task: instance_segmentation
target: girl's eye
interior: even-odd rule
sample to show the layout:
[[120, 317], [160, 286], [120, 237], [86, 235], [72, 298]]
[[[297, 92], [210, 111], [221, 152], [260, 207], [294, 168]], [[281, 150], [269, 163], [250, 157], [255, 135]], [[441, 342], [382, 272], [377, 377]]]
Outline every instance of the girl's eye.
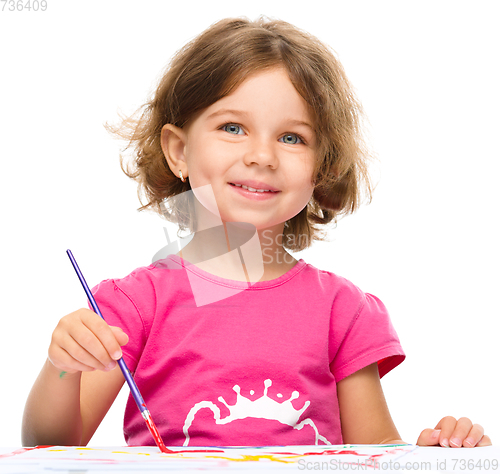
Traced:
[[303, 143], [303, 142], [299, 136], [295, 134], [286, 134], [279, 140], [286, 144], [294, 144]]
[[222, 127], [222, 129], [225, 131], [232, 134], [242, 134], [243, 132], [242, 128], [238, 125], [234, 124], [227, 124]]

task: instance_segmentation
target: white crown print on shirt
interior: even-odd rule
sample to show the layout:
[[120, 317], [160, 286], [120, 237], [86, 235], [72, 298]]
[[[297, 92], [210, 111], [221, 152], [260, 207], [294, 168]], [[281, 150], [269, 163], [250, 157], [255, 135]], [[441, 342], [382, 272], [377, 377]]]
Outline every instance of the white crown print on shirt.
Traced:
[[[297, 410], [293, 406], [291, 402], [299, 397], [299, 391], [293, 391], [290, 398], [281, 403], [268, 397], [268, 390], [272, 383], [270, 379], [264, 380], [264, 395], [253, 401], [248, 398], [241, 395], [239, 385], [234, 385], [233, 390], [237, 393], [236, 403], [229, 406], [222, 396], [217, 399], [229, 409], [230, 413], [227, 417], [221, 418], [219, 407], [210, 401], [202, 401], [195, 404], [190, 410], [186, 418], [183, 429], [185, 437], [184, 446], [188, 446], [190, 441], [189, 430], [194, 420], [196, 413], [203, 408], [209, 408], [213, 413], [216, 424], [226, 424], [236, 420], [240, 420], [246, 418], [258, 418], [277, 421], [290, 426], [298, 430], [307, 425], [312, 427], [315, 433], [315, 443], [317, 446], [320, 440], [326, 444], [331, 444], [326, 438], [320, 435], [313, 421], [308, 418], [298, 423], [299, 418], [310, 405], [310, 401], [306, 401], [301, 409]], [[282, 394], [277, 394], [278, 399], [282, 397]], [[255, 391], [251, 390], [249, 394], [253, 395]]]

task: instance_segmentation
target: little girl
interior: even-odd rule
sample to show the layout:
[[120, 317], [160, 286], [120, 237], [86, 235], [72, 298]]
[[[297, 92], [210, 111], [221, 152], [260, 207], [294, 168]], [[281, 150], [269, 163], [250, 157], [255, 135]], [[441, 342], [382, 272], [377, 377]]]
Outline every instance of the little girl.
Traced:
[[[341, 277], [296, 259], [286, 250], [299, 251], [321, 238], [319, 227], [357, 208], [364, 193], [370, 194], [366, 154], [360, 135], [360, 108], [342, 68], [329, 49], [313, 37], [282, 21], [230, 19], [218, 22], [178, 52], [139, 119], [127, 119], [118, 131], [136, 147], [132, 168], [123, 169], [139, 183], [147, 202], [142, 208], [153, 208], [194, 236], [178, 254], [165, 255], [147, 267], [138, 268], [125, 278], [104, 281], [92, 290], [107, 322], [88, 309], [80, 309], [62, 318], [53, 333], [48, 358], [28, 398], [23, 423], [23, 445], [87, 445], [125, 381], [115, 361], [123, 356], [133, 374], [166, 445], [242, 445], [373, 444], [403, 443], [389, 413], [379, 379], [406, 358], [383, 303]], [[434, 428], [423, 430], [416, 444], [427, 446], [473, 447], [491, 445], [482, 427], [465, 418], [444, 417]], [[128, 445], [155, 444], [132, 398], [128, 399], [123, 430]]]

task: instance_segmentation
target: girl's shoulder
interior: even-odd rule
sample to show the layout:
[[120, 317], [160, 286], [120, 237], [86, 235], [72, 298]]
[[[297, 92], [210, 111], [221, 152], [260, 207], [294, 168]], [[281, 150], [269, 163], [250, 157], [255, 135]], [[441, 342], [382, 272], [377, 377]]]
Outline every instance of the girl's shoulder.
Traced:
[[182, 269], [172, 258], [165, 258], [144, 266], [138, 267], [125, 276], [106, 279], [101, 282], [97, 287], [104, 286], [114, 286], [123, 290], [138, 291], [142, 291], [145, 287], [157, 285], [160, 280], [175, 278], [175, 271]]
[[127, 275], [122, 277], [103, 280], [91, 290], [108, 324], [116, 325], [128, 330], [128, 335], [137, 331], [144, 335], [148, 334], [158, 311], [158, 307], [165, 307], [182, 292], [179, 283], [182, 279], [178, 278], [179, 274], [174, 272], [175, 267], [170, 268], [169, 263], [159, 261], [149, 265], [136, 268]]
[[127, 275], [120, 277], [105, 279], [95, 286], [92, 290], [93, 295], [99, 301], [122, 307], [128, 306], [138, 312], [149, 313], [153, 314], [159, 294], [165, 295], [165, 289], [168, 288], [175, 292], [179, 283], [178, 273], [174, 272], [175, 267], [170, 268], [170, 263], [154, 262], [152, 264], [136, 268]]
[[358, 318], [361, 313], [382, 314], [387, 314], [387, 309], [382, 301], [376, 296], [370, 293], [364, 291], [350, 280], [331, 271], [323, 270], [317, 268], [310, 264], [307, 264], [307, 271], [304, 275], [307, 280], [315, 286], [307, 290], [321, 298], [326, 298], [331, 301], [332, 313], [348, 316], [354, 320]]
[[307, 270], [304, 274], [304, 277], [310, 281], [311, 283], [316, 285], [321, 289], [338, 294], [342, 294], [360, 297], [365, 294], [358, 286], [348, 279], [334, 272], [318, 268], [311, 264], [306, 263]]

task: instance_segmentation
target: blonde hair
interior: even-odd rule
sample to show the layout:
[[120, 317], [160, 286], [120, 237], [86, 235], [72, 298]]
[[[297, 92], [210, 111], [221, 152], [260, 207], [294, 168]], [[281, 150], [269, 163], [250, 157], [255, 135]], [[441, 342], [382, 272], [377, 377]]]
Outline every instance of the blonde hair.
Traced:
[[[133, 161], [124, 167], [123, 156], [120, 163], [124, 172], [139, 183], [140, 210], [150, 208], [162, 213], [169, 220], [178, 224], [181, 230], [188, 228], [192, 231], [189, 213], [177, 207], [182, 193], [191, 189], [189, 181], [183, 182], [172, 173], [162, 151], [160, 139], [163, 125], [169, 123], [182, 128], [206, 108], [235, 90], [251, 73], [278, 66], [284, 67], [297, 91], [309, 105], [316, 133], [317, 147], [317, 160], [313, 176], [315, 187], [311, 200], [301, 212], [286, 223], [283, 235], [283, 246], [293, 251], [303, 250], [314, 240], [324, 240], [317, 225], [327, 224], [341, 215], [353, 212], [360, 206], [364, 191], [370, 199], [372, 190], [368, 174], [369, 155], [365, 147], [361, 129], [362, 109], [340, 63], [330, 49], [313, 36], [286, 22], [262, 17], [253, 22], [245, 18], [224, 19], [211, 26], [175, 54], [150, 101], [143, 105], [136, 114], [123, 120], [120, 126], [115, 128], [107, 125], [108, 130], [128, 140], [128, 147], [134, 146]], [[160, 205], [168, 197], [171, 204], [168, 209]], [[148, 202], [143, 204], [141, 193]]]

